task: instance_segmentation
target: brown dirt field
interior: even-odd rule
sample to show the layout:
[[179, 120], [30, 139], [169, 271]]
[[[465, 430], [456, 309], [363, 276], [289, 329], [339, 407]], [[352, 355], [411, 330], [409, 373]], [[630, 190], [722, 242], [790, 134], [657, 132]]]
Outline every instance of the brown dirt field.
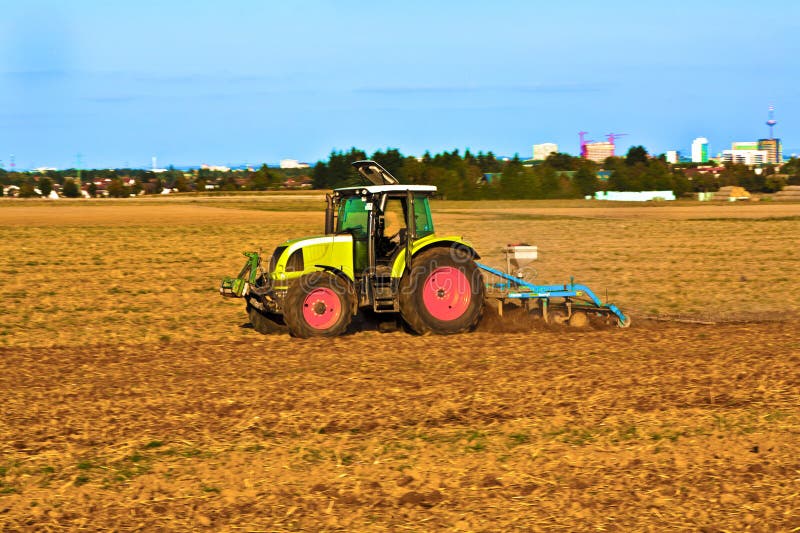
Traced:
[[640, 328], [596, 332], [554, 331], [500, 335], [480, 333], [450, 338], [368, 333], [326, 341], [299, 341], [277, 335], [237, 341], [1, 350], [3, 492], [0, 515], [9, 530], [107, 529], [320, 530], [647, 530], [765, 531], [798, 528], [800, 461], [797, 456], [800, 348], [794, 329], [778, 324], [703, 326], [640, 324]]
[[[633, 315], [634, 325], [628, 330], [548, 328], [516, 317], [499, 324], [490, 312], [478, 332], [449, 338], [366, 331], [328, 341], [261, 335], [246, 327], [242, 301], [222, 300], [216, 293], [220, 277], [239, 271], [242, 249], [272, 249], [284, 238], [319, 232], [323, 215], [304, 208], [309, 199], [217, 199], [45, 205], [5, 203], [0, 215], [0, 530], [207, 530], [222, 531], [359, 530], [567, 531], [616, 530], [789, 531], [800, 527], [796, 512], [799, 497], [800, 365], [798, 266], [800, 259], [800, 212], [797, 205], [550, 208], [540, 202], [485, 203], [479, 211], [465, 203], [441, 202], [434, 207], [438, 234], [461, 233], [475, 244], [487, 264], [501, 265], [500, 246], [525, 240], [540, 246], [539, 282], [562, 282], [571, 274]], [[645, 320], [647, 316], [718, 322], [713, 326]]]

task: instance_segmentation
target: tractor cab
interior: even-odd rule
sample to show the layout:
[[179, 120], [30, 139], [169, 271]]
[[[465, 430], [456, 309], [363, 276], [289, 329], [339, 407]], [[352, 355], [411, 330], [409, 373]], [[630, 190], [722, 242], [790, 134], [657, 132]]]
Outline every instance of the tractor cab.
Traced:
[[374, 185], [337, 189], [328, 198], [328, 207], [326, 211], [326, 234], [351, 234], [353, 239], [353, 269], [356, 277], [371, 276], [389, 276], [399, 255], [410, 250], [414, 241], [435, 234], [430, 210], [429, 199], [436, 191], [436, 186], [418, 185], [402, 185], [374, 161], [359, 161], [354, 164], [360, 173], [371, 181]]

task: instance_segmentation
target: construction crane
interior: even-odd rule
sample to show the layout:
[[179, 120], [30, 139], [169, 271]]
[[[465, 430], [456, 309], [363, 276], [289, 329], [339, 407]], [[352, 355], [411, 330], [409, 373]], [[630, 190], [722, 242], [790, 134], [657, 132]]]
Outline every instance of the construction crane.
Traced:
[[611, 156], [615, 155], [614, 151], [616, 146], [615, 143], [616, 139], [620, 138], [629, 134], [625, 133], [607, 133], [606, 137], [608, 141], [612, 145], [612, 149]]
[[580, 147], [580, 153], [581, 157], [585, 159], [587, 156], [587, 152], [586, 145], [595, 141], [591, 140], [585, 140], [585, 135], [589, 132], [583, 131], [579, 131]]

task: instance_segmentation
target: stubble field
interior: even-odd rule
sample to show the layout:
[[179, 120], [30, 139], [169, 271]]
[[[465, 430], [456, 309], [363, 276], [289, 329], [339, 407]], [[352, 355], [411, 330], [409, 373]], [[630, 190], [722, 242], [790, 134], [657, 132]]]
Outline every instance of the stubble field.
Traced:
[[556, 283], [574, 276], [634, 316], [629, 330], [482, 328], [472, 334], [445, 338], [365, 331], [326, 342], [260, 335], [247, 327], [241, 301], [222, 300], [216, 293], [220, 277], [238, 272], [246, 249], [270, 250], [285, 238], [320, 232], [322, 204], [312, 195], [286, 197], [37, 203], [0, 203], [0, 522], [7, 530], [154, 529], [257, 531], [362, 529], [385, 530], [791, 530], [798, 527], [800, 400], [800, 290], [800, 204], [760, 205], [608, 207], [599, 204], [523, 202], [435, 203], [437, 234], [462, 234], [475, 244], [485, 262], [501, 267], [500, 246], [523, 241], [540, 246], [539, 281]]

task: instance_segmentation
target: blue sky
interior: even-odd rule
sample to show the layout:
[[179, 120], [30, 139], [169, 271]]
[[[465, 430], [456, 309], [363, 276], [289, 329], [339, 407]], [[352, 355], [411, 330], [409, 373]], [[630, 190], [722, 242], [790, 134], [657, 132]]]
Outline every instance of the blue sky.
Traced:
[[777, 133], [789, 153], [800, 149], [800, 2], [686, 1], [641, 2], [615, 1], [385, 1], [157, 1], [27, 0], [4, 3], [0, 27], [0, 158], [7, 169], [13, 153], [18, 168], [73, 166], [79, 152], [86, 167], [148, 166], [154, 154], [160, 165], [257, 164], [291, 158], [312, 162], [325, 158], [332, 149], [395, 147], [410, 155], [464, 148], [529, 157], [532, 143], [557, 142], [562, 151], [578, 153], [578, 130], [599, 141], [608, 132], [627, 133], [618, 143], [622, 150], [640, 143], [656, 154], [673, 148], [687, 151], [693, 137], [708, 136], [714, 154], [733, 142], [766, 136], [767, 105], [776, 105]]

